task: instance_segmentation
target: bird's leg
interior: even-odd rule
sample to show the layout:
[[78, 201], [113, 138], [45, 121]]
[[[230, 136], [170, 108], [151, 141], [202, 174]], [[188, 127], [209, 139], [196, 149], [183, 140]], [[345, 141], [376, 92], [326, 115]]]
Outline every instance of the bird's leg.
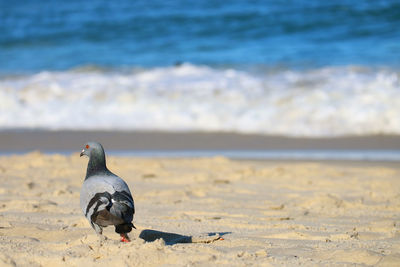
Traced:
[[120, 241], [123, 242], [130, 242], [130, 239], [126, 233], [122, 233], [120, 234], [121, 238]]
[[99, 238], [100, 244], [101, 244], [108, 239], [107, 238], [107, 237], [103, 235], [102, 234], [103, 230], [101, 226], [98, 225], [93, 223], [92, 225], [94, 229], [95, 230], [97, 235]]
[[100, 240], [101, 241], [105, 241], [109, 239], [105, 236], [101, 234], [98, 234], [98, 236]]
[[92, 226], [94, 230], [95, 230], [98, 235], [102, 235], [103, 230], [102, 227], [94, 223], [92, 223]]

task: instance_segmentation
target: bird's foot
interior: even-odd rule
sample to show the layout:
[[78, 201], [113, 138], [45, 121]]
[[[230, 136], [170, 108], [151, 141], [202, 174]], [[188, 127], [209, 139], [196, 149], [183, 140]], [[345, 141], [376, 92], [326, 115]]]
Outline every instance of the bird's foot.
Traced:
[[120, 241], [123, 242], [130, 242], [130, 240], [127, 234], [120, 234], [121, 238]]
[[98, 234], [98, 243], [100, 247], [104, 245], [103, 244], [107, 242], [108, 238], [105, 236], [101, 234]]

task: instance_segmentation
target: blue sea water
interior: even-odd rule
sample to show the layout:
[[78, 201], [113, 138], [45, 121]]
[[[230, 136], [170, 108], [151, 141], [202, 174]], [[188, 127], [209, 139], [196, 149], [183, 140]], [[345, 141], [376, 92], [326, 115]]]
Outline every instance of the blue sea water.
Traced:
[[191, 131], [221, 131], [306, 136], [360, 135], [371, 134], [400, 134], [400, 27], [400, 2], [393, 0], [356, 1], [352, 0], [322, 1], [303, 0], [289, 1], [216, 1], [188, 1], [178, 0], [164, 1], [52, 0], [10, 1], [0, 0], [0, 128], [97, 129]]
[[54, 70], [63, 70], [84, 65], [94, 65], [106, 67], [137, 66], [145, 67], [166, 66], [181, 62], [196, 64], [231, 66], [265, 65], [269, 66], [280, 65], [294, 67], [313, 67], [354, 64], [359, 65], [400, 65], [400, 2], [396, 0], [373, 1], [359, 1], [349, 0], [327, 1], [298, 0], [294, 1], [243, 1], [239, 0], [227, 1], [212, 0], [206, 1], [162, 0], [144, 1], [133, 1], [127, 0], [115, 1], [101, 0], [91, 1], [71, 0], [67, 1], [55, 0], [0, 1], [0, 72], [7, 72]]

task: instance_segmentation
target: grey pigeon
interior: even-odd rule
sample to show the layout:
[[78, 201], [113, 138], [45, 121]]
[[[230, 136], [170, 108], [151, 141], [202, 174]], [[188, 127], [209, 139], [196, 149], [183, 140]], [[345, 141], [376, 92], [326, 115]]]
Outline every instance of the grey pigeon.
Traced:
[[81, 156], [85, 155], [89, 157], [86, 176], [81, 189], [80, 200], [80, 206], [85, 216], [98, 235], [102, 236], [102, 228], [111, 225], [115, 225], [115, 231], [121, 235], [121, 242], [130, 242], [129, 238], [127, 234], [135, 227], [132, 223], [133, 217], [135, 211], [134, 206], [134, 202], [128, 186], [121, 178], [111, 172], [107, 169], [104, 150], [101, 144], [96, 142], [88, 142], [84, 147], [80, 155]]

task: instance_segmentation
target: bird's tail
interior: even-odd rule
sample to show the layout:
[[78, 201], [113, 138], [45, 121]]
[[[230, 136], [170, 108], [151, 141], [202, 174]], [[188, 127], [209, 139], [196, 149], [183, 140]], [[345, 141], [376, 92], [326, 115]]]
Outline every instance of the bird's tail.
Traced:
[[127, 233], [131, 232], [132, 228], [133, 228], [137, 229], [136, 228], [132, 223], [127, 223], [123, 224], [117, 225], [115, 227], [115, 232], [121, 234]]

